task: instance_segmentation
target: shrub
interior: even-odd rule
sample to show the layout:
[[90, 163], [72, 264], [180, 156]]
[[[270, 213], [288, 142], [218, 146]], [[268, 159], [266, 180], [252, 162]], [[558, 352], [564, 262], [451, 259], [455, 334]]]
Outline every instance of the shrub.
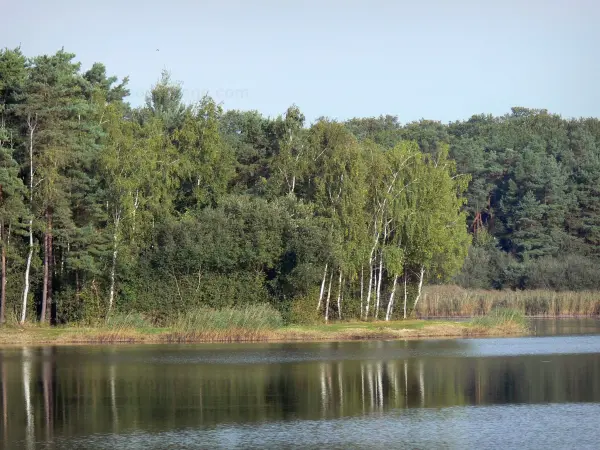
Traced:
[[287, 322], [295, 324], [311, 325], [320, 322], [322, 317], [321, 313], [317, 311], [316, 304], [318, 300], [318, 291], [315, 290], [308, 295], [296, 298], [292, 301], [289, 310], [289, 316]]

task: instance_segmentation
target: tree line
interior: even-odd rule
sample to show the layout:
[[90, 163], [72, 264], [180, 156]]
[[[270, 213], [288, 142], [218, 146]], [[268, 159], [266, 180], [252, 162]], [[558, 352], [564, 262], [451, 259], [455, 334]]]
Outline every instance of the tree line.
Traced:
[[183, 103], [182, 87], [165, 72], [149, 91], [144, 105], [134, 108], [127, 102], [128, 80], [110, 76], [100, 62], [84, 72], [73, 54], [61, 51], [28, 59], [19, 49], [0, 51], [0, 228], [2, 280], [0, 319], [62, 323], [89, 321], [118, 311], [143, 313], [159, 324], [172, 315], [199, 306], [238, 306], [258, 302], [271, 302], [289, 321], [407, 317], [418, 303], [424, 283], [458, 282], [466, 286], [520, 288], [567, 279], [568, 284], [556, 288], [588, 287], [595, 268], [600, 227], [597, 187], [600, 128], [596, 119], [566, 120], [542, 110], [515, 109], [504, 117], [480, 116], [447, 125], [424, 120], [403, 125], [393, 116], [337, 121], [322, 117], [308, 125], [299, 107], [292, 105], [279, 117], [267, 118], [255, 111], [226, 111], [208, 95], [193, 105]]
[[472, 179], [465, 193], [468, 229], [473, 236], [473, 242], [463, 268], [453, 281], [466, 287], [479, 288], [517, 289], [540, 288], [558, 290], [595, 290], [600, 288], [598, 263], [600, 235], [600, 121], [596, 118], [565, 119], [544, 109], [513, 107], [509, 113], [499, 117], [481, 114], [445, 125], [438, 122], [424, 120], [401, 126], [394, 116], [351, 120], [347, 124], [359, 139], [371, 139], [388, 148], [403, 138], [416, 140], [424, 153], [431, 153], [441, 142], [450, 144], [450, 156], [456, 163], [459, 173], [471, 174]]

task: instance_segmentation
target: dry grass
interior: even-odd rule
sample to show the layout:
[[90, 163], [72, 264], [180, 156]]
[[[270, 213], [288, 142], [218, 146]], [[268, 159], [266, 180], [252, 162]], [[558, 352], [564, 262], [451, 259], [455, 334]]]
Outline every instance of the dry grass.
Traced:
[[83, 344], [152, 343], [233, 342], [275, 342], [298, 341], [333, 341], [451, 337], [512, 335], [525, 333], [524, 329], [517, 324], [508, 324], [485, 326], [462, 322], [409, 320], [390, 322], [358, 322], [336, 323], [306, 327], [300, 326], [283, 327], [269, 330], [235, 329], [206, 330], [194, 332], [182, 332], [167, 328], [153, 329], [129, 329], [109, 330], [92, 328], [48, 327], [6, 327], [0, 330], [0, 345]]
[[600, 315], [600, 292], [583, 291], [579, 292], [559, 292], [543, 290], [517, 291], [469, 290], [456, 286], [429, 286], [424, 291], [422, 299], [417, 306], [417, 313], [419, 317], [471, 317], [489, 314], [493, 308], [502, 307], [517, 310], [528, 316], [558, 317], [563, 316], [593, 316]]

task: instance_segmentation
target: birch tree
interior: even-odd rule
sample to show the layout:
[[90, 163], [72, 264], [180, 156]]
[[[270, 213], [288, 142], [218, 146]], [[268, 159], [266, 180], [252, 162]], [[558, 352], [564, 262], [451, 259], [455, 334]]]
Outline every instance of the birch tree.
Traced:
[[[328, 263], [331, 281], [334, 272], [338, 272], [340, 279], [354, 277], [360, 268], [360, 257], [363, 251], [365, 235], [363, 214], [366, 196], [365, 177], [365, 168], [362, 151], [358, 143], [341, 124], [327, 121], [320, 121], [312, 127], [309, 137], [313, 159], [312, 198], [316, 205], [316, 213], [327, 219], [332, 233], [334, 245], [332, 258]], [[328, 272], [324, 271], [324, 280]]]
[[274, 156], [271, 162], [272, 170], [272, 178], [278, 187], [280, 192], [288, 194], [295, 194], [297, 186], [299, 183], [304, 181], [309, 165], [308, 144], [306, 140], [306, 131], [304, 128], [305, 117], [296, 105], [292, 105], [287, 110], [283, 118], [279, 118], [277, 122], [278, 142], [278, 151]]
[[229, 184], [235, 174], [232, 150], [222, 138], [219, 132], [219, 123], [222, 113], [222, 109], [212, 98], [205, 96], [198, 104], [187, 110], [182, 121], [181, 127], [174, 131], [174, 139], [177, 151], [170, 163], [175, 166], [179, 180], [179, 191], [177, 201], [180, 212], [190, 208], [199, 208], [216, 205], [219, 199], [227, 193]]
[[142, 127], [134, 121], [124, 120], [124, 111], [120, 104], [109, 105], [105, 113], [108, 136], [100, 157], [100, 163], [105, 185], [105, 203], [110, 222], [112, 248], [110, 261], [109, 284], [108, 313], [112, 310], [115, 302], [118, 261], [124, 246], [131, 244], [135, 236], [140, 236], [150, 225], [147, 212], [148, 200], [154, 193], [158, 194], [154, 202], [160, 202], [160, 188], [151, 189], [162, 182], [160, 175], [152, 180], [152, 174], [159, 172], [158, 154], [163, 144], [162, 124], [154, 118]]
[[405, 222], [403, 239], [406, 243], [407, 267], [408, 272], [404, 274], [415, 280], [417, 287], [417, 293], [412, 306], [413, 313], [419, 301], [426, 274], [433, 279], [443, 280], [453, 275], [459, 271], [466, 257], [470, 241], [466, 225], [466, 214], [462, 209], [465, 200], [462, 196], [468, 184], [469, 177], [457, 174], [454, 162], [448, 158], [448, 146], [441, 146], [436, 155], [426, 155], [416, 173], [420, 181], [414, 185], [408, 198], [409, 213]]

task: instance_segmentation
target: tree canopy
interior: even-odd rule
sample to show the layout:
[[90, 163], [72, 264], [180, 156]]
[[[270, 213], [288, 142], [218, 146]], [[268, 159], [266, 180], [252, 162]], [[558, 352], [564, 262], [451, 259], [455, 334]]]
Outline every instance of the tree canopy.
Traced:
[[[68, 51], [28, 58], [18, 49], [0, 50], [0, 243], [2, 251], [2, 316], [59, 323], [88, 321], [109, 316], [114, 310], [143, 312], [158, 321], [198, 305], [221, 307], [261, 301], [273, 303], [291, 321], [315, 313], [327, 320], [344, 317], [387, 318], [409, 315], [425, 283], [457, 282], [470, 287], [501, 288], [551, 287], [557, 289], [598, 288], [599, 275], [584, 283], [564, 281], [556, 274], [569, 266], [570, 272], [595, 273], [600, 239], [600, 122], [596, 119], [564, 119], [545, 110], [516, 107], [504, 116], [479, 115], [449, 124], [426, 120], [403, 124], [394, 116], [355, 118], [344, 122], [320, 119], [309, 124], [298, 105], [290, 105], [279, 117], [267, 118], [255, 111], [226, 111], [208, 95], [195, 104], [184, 104], [181, 84], [172, 81], [166, 70], [149, 90], [145, 104], [135, 108], [127, 103], [128, 79], [109, 76], [105, 65], [97, 63], [85, 72]], [[409, 294], [408, 304], [396, 306], [399, 289]]]

